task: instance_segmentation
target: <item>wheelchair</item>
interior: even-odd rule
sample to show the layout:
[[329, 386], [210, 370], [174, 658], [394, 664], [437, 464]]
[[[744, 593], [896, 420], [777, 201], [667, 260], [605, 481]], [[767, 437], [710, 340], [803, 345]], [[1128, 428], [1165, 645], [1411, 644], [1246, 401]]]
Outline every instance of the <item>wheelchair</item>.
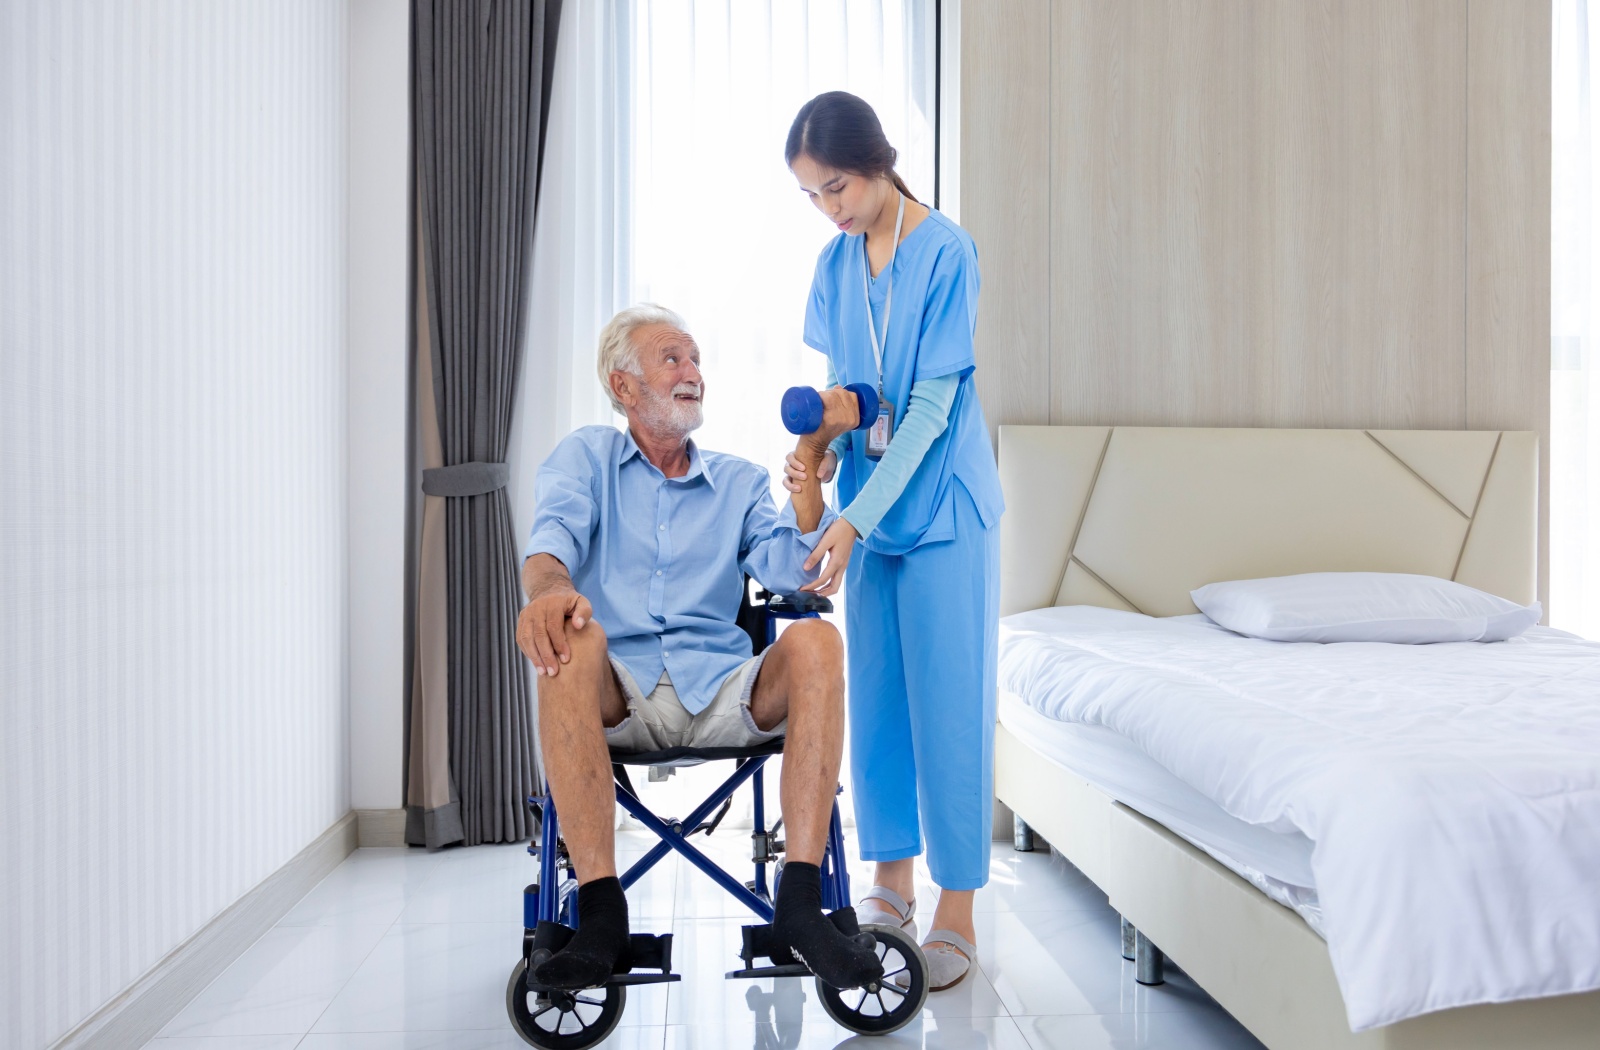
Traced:
[[[861, 1035], [884, 1035], [898, 1030], [920, 1014], [928, 993], [927, 963], [919, 944], [896, 926], [869, 924], [858, 928], [875, 940], [885, 976], [874, 986], [841, 990], [828, 985], [785, 952], [776, 960], [770, 925], [783, 863], [782, 817], [766, 828], [763, 768], [770, 757], [783, 753], [783, 738], [747, 748], [671, 749], [648, 753], [612, 754], [617, 803], [661, 840], [619, 877], [625, 891], [671, 851], [676, 851], [753, 912], [761, 923], [743, 927], [739, 955], [744, 967], [727, 973], [728, 980], [811, 976], [825, 1012], [844, 1028]], [[543, 1050], [584, 1050], [602, 1041], [620, 1023], [629, 986], [681, 981], [672, 970], [672, 934], [632, 934], [633, 969], [594, 988], [576, 991], [536, 987], [530, 974], [571, 939], [577, 925], [577, 880], [567, 855], [553, 798], [548, 793], [527, 798], [538, 819], [539, 833], [528, 851], [537, 859], [537, 881], [525, 888], [522, 952], [507, 985], [507, 1009], [513, 1027], [524, 1041]], [[644, 806], [633, 789], [628, 767], [670, 768], [721, 760], [735, 761], [735, 769], [686, 819], [661, 819]], [[694, 834], [712, 834], [731, 808], [734, 793], [748, 780], [753, 791], [752, 881], [741, 882], [688, 841]], [[833, 610], [830, 600], [809, 594], [773, 595], [761, 589], [752, 603], [748, 583], [738, 619], [758, 654], [775, 640], [778, 620], [808, 619]], [[851, 898], [838, 805], [835, 801], [821, 867], [823, 907], [843, 933], [856, 926]]]

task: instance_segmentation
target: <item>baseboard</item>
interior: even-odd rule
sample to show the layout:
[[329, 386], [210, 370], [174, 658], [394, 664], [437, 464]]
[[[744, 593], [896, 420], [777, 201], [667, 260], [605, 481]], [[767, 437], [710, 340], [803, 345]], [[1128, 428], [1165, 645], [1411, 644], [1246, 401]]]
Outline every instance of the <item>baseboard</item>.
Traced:
[[347, 813], [297, 855], [169, 953], [129, 987], [52, 1045], [50, 1050], [139, 1050], [197, 995], [286, 914], [308, 892], [357, 847], [357, 814]]
[[406, 813], [403, 808], [391, 809], [354, 809], [357, 825], [357, 841], [360, 848], [385, 847], [405, 847]]

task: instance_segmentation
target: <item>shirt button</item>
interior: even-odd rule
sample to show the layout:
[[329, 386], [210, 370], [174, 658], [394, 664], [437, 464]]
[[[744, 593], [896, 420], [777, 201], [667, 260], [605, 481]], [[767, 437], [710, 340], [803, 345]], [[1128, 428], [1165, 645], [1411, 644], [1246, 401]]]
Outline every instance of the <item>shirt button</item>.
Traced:
[[660, 524], [659, 526], [658, 524], [658, 530], [663, 531], [665, 530], [665, 526], [664, 524]]
[[670, 652], [663, 652], [663, 660], [670, 658]]
[[655, 574], [658, 578], [664, 574], [661, 570], [657, 570]]

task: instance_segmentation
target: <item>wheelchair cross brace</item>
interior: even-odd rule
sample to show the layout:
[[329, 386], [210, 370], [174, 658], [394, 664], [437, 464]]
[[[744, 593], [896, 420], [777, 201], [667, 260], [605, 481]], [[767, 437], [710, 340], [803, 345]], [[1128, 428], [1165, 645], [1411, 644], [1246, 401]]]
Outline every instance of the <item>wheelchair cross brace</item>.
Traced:
[[[739, 760], [735, 770], [684, 820], [663, 821], [653, 813], [634, 795], [624, 770], [617, 768], [616, 800], [625, 810], [661, 840], [619, 877], [624, 890], [632, 886], [670, 851], [677, 851], [763, 921], [770, 923], [773, 916], [772, 894], [768, 891], [764, 861], [772, 856], [772, 842], [765, 826], [763, 773], [768, 755]], [[690, 836], [716, 826], [704, 823], [709, 815], [728, 800], [743, 783], [752, 778], [755, 851], [755, 878], [751, 886], [743, 885], [689, 841]], [[541, 922], [558, 922], [563, 898], [560, 868], [564, 859], [559, 848], [559, 822], [549, 796], [532, 796], [529, 800], [541, 810], [541, 846], [528, 848], [539, 855], [541, 891], [526, 896], [525, 927], [532, 931]], [[850, 903], [849, 876], [842, 862], [845, 846], [836, 806], [830, 824], [822, 868], [823, 908], [831, 911]], [[575, 927], [577, 915], [573, 908], [569, 919]]]
[[[686, 820], [667, 823], [651, 812], [620, 779], [616, 786], [616, 800], [631, 815], [661, 840], [622, 875], [621, 882], [625, 891], [666, 855], [669, 848], [678, 852], [767, 923], [773, 918], [772, 903], [763, 895], [759, 896], [727, 873], [723, 868], [688, 841], [690, 836], [702, 830], [702, 822], [749, 778], [763, 768], [766, 760], [764, 756], [739, 761], [734, 772], [694, 810]], [[764, 866], [757, 865], [758, 874], [764, 876]]]

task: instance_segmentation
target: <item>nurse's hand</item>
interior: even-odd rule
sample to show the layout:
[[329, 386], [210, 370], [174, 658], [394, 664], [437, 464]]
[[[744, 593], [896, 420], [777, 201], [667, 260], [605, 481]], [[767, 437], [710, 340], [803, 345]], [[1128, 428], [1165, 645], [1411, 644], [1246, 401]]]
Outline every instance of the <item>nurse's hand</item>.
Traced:
[[825, 597], [835, 594], [841, 586], [858, 534], [854, 527], [845, 519], [840, 517], [830, 526], [816, 546], [804, 565], [807, 572], [819, 564], [823, 566], [818, 579], [802, 587], [801, 591], [810, 592]]
[[[807, 478], [807, 471], [802, 461], [791, 452], [786, 457], [783, 485], [789, 492], [799, 493]], [[837, 454], [830, 448], [825, 454], [818, 470], [818, 480], [823, 483], [829, 482], [835, 474], [837, 465]]]

